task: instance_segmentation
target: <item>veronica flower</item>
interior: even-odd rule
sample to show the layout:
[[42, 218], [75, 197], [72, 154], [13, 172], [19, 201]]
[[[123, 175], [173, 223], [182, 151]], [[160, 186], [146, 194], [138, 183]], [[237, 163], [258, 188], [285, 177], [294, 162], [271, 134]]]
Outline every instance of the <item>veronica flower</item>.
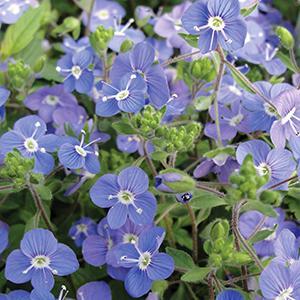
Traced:
[[163, 69], [158, 65], [153, 65], [155, 58], [155, 51], [152, 46], [145, 42], [136, 44], [133, 49], [129, 52], [123, 54], [119, 54], [115, 60], [112, 67], [110, 75], [111, 75], [112, 82], [119, 81], [125, 74], [132, 73], [141, 76], [145, 81], [147, 88], [147, 92], [149, 96], [150, 103], [157, 108], [161, 108], [168, 100], [170, 98], [168, 84]]
[[0, 86], [0, 121], [3, 120], [4, 120], [5, 116], [5, 104], [7, 101], [10, 95], [10, 91], [5, 88]]
[[79, 247], [81, 247], [85, 239], [90, 235], [96, 234], [97, 228], [96, 223], [91, 219], [87, 217], [82, 217], [77, 221], [73, 224], [69, 231], [69, 236], [74, 240], [75, 244]]
[[183, 27], [191, 34], [195, 35], [199, 35], [198, 45], [203, 54], [215, 50], [219, 43], [222, 48], [229, 50], [236, 50], [244, 46], [247, 30], [245, 22], [239, 17], [240, 11], [239, 0], [209, 0], [207, 1], [198, 1], [191, 5], [183, 15], [182, 20]]
[[85, 26], [89, 26], [91, 31], [95, 31], [99, 25], [103, 25], [106, 28], [113, 27], [114, 25], [114, 18], [120, 19], [124, 17], [125, 15], [125, 11], [123, 7], [118, 3], [114, 1], [100, 0], [96, 0], [93, 7], [91, 14], [91, 19], [89, 25], [89, 17], [87, 12], [83, 12], [83, 22]]
[[90, 51], [84, 50], [73, 55], [69, 54], [64, 55], [58, 62], [56, 69], [64, 78], [64, 87], [67, 92], [72, 92], [74, 89], [80, 93], [88, 93], [92, 90], [94, 79], [93, 73], [89, 69], [89, 67], [93, 61], [93, 56]]
[[244, 300], [244, 299], [243, 295], [239, 292], [235, 290], [232, 290], [228, 289], [218, 294], [216, 300]]
[[110, 208], [107, 217], [109, 226], [113, 229], [119, 228], [124, 225], [127, 219], [127, 215], [135, 224], [150, 224], [153, 220], [156, 210], [156, 200], [152, 193], [148, 192], [149, 182], [147, 174], [142, 169], [135, 167], [130, 167], [121, 171], [119, 175], [107, 174], [101, 177], [90, 190], [90, 197], [95, 205], [105, 208]]
[[110, 40], [109, 44], [109, 48], [116, 52], [119, 52], [122, 44], [125, 40], [131, 41], [134, 45], [135, 44], [142, 42], [145, 38], [144, 34], [141, 30], [137, 29], [130, 28], [130, 26], [134, 23], [134, 19], [132, 18], [131, 17], [125, 25], [121, 25], [121, 19], [114, 18], [114, 35], [112, 39]]
[[[243, 101], [242, 99], [242, 104], [249, 112], [249, 123], [252, 131], [256, 131], [260, 130], [269, 132], [271, 127], [273, 123], [276, 119], [277, 115], [276, 109], [262, 99], [261, 96], [247, 92], [245, 92]], [[284, 91], [288, 89], [292, 88], [292, 86], [285, 83], [272, 85], [271, 83], [264, 81], [259, 81], [254, 83], [255, 88], [260, 91], [260, 93], [272, 103], [273, 103], [275, 98], [276, 98]]]
[[299, 231], [296, 224], [290, 221], [285, 221], [285, 214], [282, 209], [276, 209], [278, 217], [274, 218], [270, 217], [266, 217], [261, 213], [257, 211], [249, 211], [242, 214], [239, 220], [239, 227], [242, 234], [247, 240], [257, 232], [264, 230], [273, 230], [275, 231], [264, 240], [254, 243], [254, 248], [258, 255], [264, 257], [271, 256], [275, 256], [275, 245], [277, 238], [284, 229], [288, 229], [299, 236]]
[[[290, 177], [295, 170], [296, 164], [290, 151], [284, 149], [276, 148], [271, 150], [268, 144], [260, 140], [252, 140], [247, 142], [239, 144], [236, 154], [237, 160], [241, 165], [243, 161], [248, 154], [252, 155], [254, 164], [257, 170], [257, 173], [262, 176], [269, 175], [269, 181], [263, 188], [265, 189], [282, 181]], [[278, 189], [285, 190], [287, 189], [287, 184], [283, 184], [276, 188]]]
[[144, 107], [145, 103], [145, 98], [146, 86], [144, 80], [135, 74], [128, 74], [120, 79], [122, 80], [114, 81], [110, 84], [103, 82], [103, 89], [102, 87], [103, 96], [101, 100], [97, 102], [96, 107], [96, 111], [97, 115], [107, 117], [112, 116], [116, 114], [121, 111], [135, 113], [139, 111]]
[[218, 99], [219, 103], [226, 105], [234, 103], [240, 103], [244, 97], [244, 90], [238, 86], [238, 85], [231, 75], [225, 75], [223, 78], [221, 87], [220, 88], [220, 93]]
[[191, 192], [187, 192], [185, 193], [177, 194], [176, 196], [176, 200], [181, 203], [185, 204], [190, 202], [192, 200], [193, 194]]
[[271, 262], [263, 271], [259, 279], [259, 283], [264, 299], [269, 300], [277, 299], [280, 300], [295, 300], [300, 299], [300, 263], [295, 263], [290, 268], [281, 263]]
[[69, 291], [67, 289], [63, 284], [60, 291], [58, 298], [54, 297], [52, 293], [45, 289], [41, 290], [42, 289], [33, 289], [30, 295], [30, 300], [65, 300], [70, 298], [66, 298], [68, 294]]
[[79, 39], [76, 41], [69, 36], [67, 36], [63, 39], [62, 48], [66, 54], [67, 53], [74, 55], [76, 53], [86, 50], [91, 51], [89, 52], [93, 53], [93, 50], [90, 44], [89, 39], [88, 37], [84, 37]]
[[112, 299], [111, 291], [109, 286], [106, 282], [102, 281], [92, 281], [94, 282], [89, 282], [80, 287], [77, 291], [77, 299], [80, 300], [94, 300], [96, 295], [101, 298], [98, 299], [108, 300]]
[[85, 261], [90, 264], [98, 267], [104, 265], [107, 261], [107, 255], [108, 251], [112, 248], [115, 243], [114, 238], [114, 232], [109, 226], [107, 222], [107, 218], [103, 218], [97, 226], [97, 233], [90, 235], [83, 241], [82, 250], [83, 256]]
[[12, 291], [5, 295], [6, 294], [0, 294], [0, 300], [34, 300], [30, 298], [30, 293], [26, 291], [22, 290], [14, 290], [16, 291]]
[[81, 140], [79, 141], [74, 138], [69, 138], [68, 142], [63, 144], [58, 151], [58, 155], [60, 163], [65, 167], [71, 169], [76, 169], [85, 168], [89, 172], [93, 174], [97, 174], [100, 170], [99, 154], [92, 145], [100, 141], [101, 137], [89, 142], [89, 143], [85, 144], [85, 138], [86, 134], [84, 130], [82, 130]]
[[51, 87], [43, 87], [29, 95], [24, 101], [24, 105], [28, 108], [34, 111], [38, 111], [38, 115], [47, 123], [53, 121], [53, 114], [55, 110], [61, 107], [65, 107], [72, 108], [78, 105], [76, 98], [72, 94], [65, 91], [63, 85], [56, 85]]
[[279, 119], [274, 122], [271, 128], [270, 134], [273, 144], [277, 147], [285, 148], [286, 141], [293, 137], [300, 137], [300, 101], [299, 103], [300, 91], [294, 88], [286, 91], [282, 93], [274, 100], [274, 104], [276, 108], [279, 115]]
[[53, 275], [64, 276], [68, 275], [74, 272], [78, 269], [79, 265], [74, 252], [64, 244], [58, 243], [53, 234], [49, 230], [39, 229], [34, 229], [26, 233], [21, 241], [20, 248], [10, 253], [7, 259], [5, 269], [5, 277], [11, 281], [18, 284], [30, 281], [34, 288], [42, 290], [44, 289], [51, 290], [54, 285]]
[[141, 142], [141, 140], [138, 136], [134, 135], [118, 135], [116, 141], [118, 149], [123, 152], [129, 153], [133, 153], [137, 151]]
[[275, 242], [274, 247], [275, 257], [276, 255], [275, 261], [285, 264], [288, 266], [292, 265], [294, 263], [299, 260], [299, 246], [295, 236], [289, 229], [283, 229], [278, 236]]
[[34, 168], [34, 172], [47, 174], [54, 168], [54, 159], [48, 152], [54, 152], [59, 145], [58, 137], [52, 134], [45, 135], [47, 129], [44, 121], [38, 117], [33, 115], [31, 116], [27, 116], [20, 119], [14, 124], [14, 129], [4, 134], [0, 139], [1, 152], [5, 154], [16, 149], [26, 158], [33, 158], [35, 163]]
[[9, 242], [8, 238], [9, 232], [9, 226], [4, 222], [0, 221], [0, 255], [7, 247]]
[[16, 23], [17, 21], [20, 17], [30, 6], [34, 7], [38, 6], [38, 1], [34, 0], [1, 0], [0, 3], [0, 23], [11, 24]]
[[147, 293], [151, 288], [153, 281], [166, 279], [174, 272], [174, 262], [172, 257], [164, 253], [159, 253], [158, 251], [164, 237], [164, 232], [159, 228], [153, 228], [141, 234], [137, 243], [129, 243], [120, 245], [115, 249], [115, 253], [118, 258], [119, 265], [130, 269], [125, 279], [125, 290], [133, 297], [139, 297]]

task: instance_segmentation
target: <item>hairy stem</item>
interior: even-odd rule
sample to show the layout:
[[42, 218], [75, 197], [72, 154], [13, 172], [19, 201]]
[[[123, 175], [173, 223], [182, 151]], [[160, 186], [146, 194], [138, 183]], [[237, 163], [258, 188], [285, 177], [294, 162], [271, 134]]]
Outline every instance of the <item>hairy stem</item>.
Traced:
[[200, 52], [202, 51], [198, 50], [197, 51], [181, 55], [178, 56], [167, 60], [162, 63], [161, 66], [164, 67], [169, 65], [183, 60], [191, 57], [197, 54], [202, 53]]
[[220, 197], [225, 197], [225, 194], [215, 189], [199, 183], [198, 184], [197, 182], [196, 187], [199, 189], [213, 193]]
[[40, 197], [34, 186], [34, 185], [29, 182], [28, 181], [27, 185], [30, 192], [34, 201], [35, 205], [37, 209], [40, 213], [45, 222], [46, 225], [50, 231], [54, 231], [54, 229], [49, 218], [43, 205], [42, 199]]
[[296, 176], [293, 176], [278, 183], [268, 188], [270, 189], [274, 189], [285, 183], [286, 183], [295, 179], [298, 179], [298, 175], [294, 175]]
[[192, 226], [192, 231], [193, 249], [193, 258], [196, 263], [198, 260], [198, 230], [197, 226], [196, 217], [194, 212], [192, 208], [188, 202], [186, 205], [186, 206], [188, 210], [189, 215], [191, 220]]

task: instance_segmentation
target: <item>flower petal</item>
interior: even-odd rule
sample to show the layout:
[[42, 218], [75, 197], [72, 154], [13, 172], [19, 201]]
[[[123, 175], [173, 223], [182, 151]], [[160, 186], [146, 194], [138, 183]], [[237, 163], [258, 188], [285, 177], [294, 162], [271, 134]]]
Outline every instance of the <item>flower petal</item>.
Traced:
[[93, 154], [88, 154], [85, 159], [85, 167], [89, 173], [96, 174], [100, 172], [100, 166], [99, 157], [97, 155]]
[[33, 273], [31, 282], [33, 287], [38, 290], [45, 290], [43, 289], [50, 291], [54, 286], [54, 280], [52, 272], [48, 269], [44, 268], [42, 269], [35, 269]]
[[117, 229], [124, 225], [126, 221], [128, 213], [128, 206], [119, 202], [117, 203], [111, 207], [107, 215], [107, 219], [109, 226], [113, 229]]
[[158, 253], [151, 258], [151, 262], [147, 269], [147, 273], [150, 279], [155, 280], [162, 280], [167, 278], [173, 273], [174, 269], [174, 261], [172, 257], [171, 256], [164, 253]]
[[75, 53], [72, 59], [73, 65], [79, 66], [81, 69], [85, 69], [86, 68], [91, 64], [93, 59], [93, 56], [91, 52], [92, 51], [84, 50]]
[[0, 139], [0, 152], [4, 154], [5, 154], [11, 151], [15, 148], [19, 150], [23, 150], [24, 148], [24, 143], [25, 139], [19, 133], [15, 131], [10, 131], [6, 133], [2, 135], [2, 136]]
[[109, 117], [117, 114], [120, 110], [118, 105], [118, 101], [114, 99], [110, 99], [106, 101], [101, 100], [97, 102], [96, 107], [96, 114], [99, 116], [105, 117]]
[[47, 153], [44, 153], [40, 151], [38, 151], [34, 153], [35, 161], [34, 169], [33, 171], [37, 173], [48, 174], [52, 171], [55, 165], [54, 159], [51, 154]]
[[94, 77], [92, 72], [88, 70], [84, 70], [79, 78], [80, 79], [75, 80], [75, 89], [80, 93], [88, 94], [92, 90], [94, 81]]
[[132, 64], [133, 67], [137, 70], [144, 72], [153, 64], [155, 56], [155, 51], [151, 45], [149, 43], [145, 42], [141, 42], [136, 45], [135, 46], [130, 54], [130, 60]]
[[147, 175], [141, 168], [135, 167], [130, 167], [121, 171], [118, 177], [118, 182], [122, 190], [126, 190], [131, 192], [137, 195], [137, 194], [141, 194], [145, 192], [148, 188], [149, 184], [149, 180]]
[[125, 112], [137, 113], [138, 112], [144, 107], [145, 103], [145, 95], [143, 91], [131, 91], [130, 94], [130, 96], [123, 100], [118, 102], [118, 105], [121, 110]]
[[30, 300], [55, 300], [55, 298], [49, 291], [42, 289], [44, 290], [40, 290], [34, 289], [31, 293], [29, 298], [27, 299]]
[[61, 146], [58, 153], [59, 160], [62, 165], [67, 168], [74, 169], [78, 169], [83, 167], [84, 166], [85, 158], [76, 151], [74, 145], [67, 143]]
[[125, 288], [128, 293], [133, 297], [137, 298], [142, 296], [147, 293], [150, 289], [152, 284], [152, 280], [147, 276], [147, 272], [143, 271], [142, 271], [137, 267], [133, 267], [129, 272], [125, 280]]
[[224, 1], [216, 0], [212, 0], [208, 1], [208, 9], [211, 15], [214, 16], [219, 16], [223, 19], [232, 19], [230, 18], [238, 17], [240, 12], [240, 5], [238, 0], [228, 0]]
[[120, 189], [118, 182], [118, 178], [116, 175], [112, 174], [106, 174], [99, 178], [90, 190], [90, 197], [94, 204], [100, 207], [105, 208], [113, 206], [117, 201], [117, 199], [115, 198], [109, 199], [109, 196], [115, 196], [119, 193]]
[[102, 281], [92, 281], [94, 282], [89, 282], [80, 287], [77, 291], [77, 299], [91, 300], [95, 300], [95, 295], [99, 295], [100, 298], [104, 300], [111, 300], [112, 298], [111, 291], [109, 286], [106, 282]]

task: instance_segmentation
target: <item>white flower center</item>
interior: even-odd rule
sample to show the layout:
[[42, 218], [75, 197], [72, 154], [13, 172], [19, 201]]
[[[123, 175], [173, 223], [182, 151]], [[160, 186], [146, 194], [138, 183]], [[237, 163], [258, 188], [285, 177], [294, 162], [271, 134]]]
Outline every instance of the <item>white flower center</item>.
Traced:
[[123, 90], [119, 92], [118, 93], [115, 98], [117, 101], [121, 101], [125, 99], [129, 96], [129, 91], [127, 90]]
[[145, 270], [150, 265], [151, 261], [151, 253], [147, 252], [143, 252], [139, 258], [138, 267], [139, 265], [140, 270]]
[[230, 119], [229, 124], [230, 126], [234, 127], [240, 124], [244, 117], [242, 114], [239, 114]]
[[109, 11], [105, 9], [100, 9], [102, 10], [97, 11], [95, 14], [96, 17], [101, 20], [108, 20], [110, 16]]
[[213, 17], [210, 17], [208, 21], [208, 24], [210, 28], [216, 31], [222, 31], [225, 27], [225, 23], [221, 17], [217, 16]]
[[129, 191], [120, 191], [117, 196], [118, 200], [123, 204], [127, 204], [125, 205], [132, 204], [134, 202], [135, 198], [133, 194]]
[[135, 235], [130, 233], [126, 233], [125, 235], [124, 233], [123, 239], [123, 243], [130, 243], [134, 244], [137, 243], [138, 239], [138, 236]]
[[82, 71], [80, 67], [81, 66], [76, 66], [78, 65], [74, 66], [73, 66], [71, 70], [73, 76], [78, 80], [80, 77], [82, 73]]
[[234, 85], [229, 85], [231, 86], [228, 86], [229, 91], [233, 93], [238, 96], [242, 96], [242, 92]]
[[7, 10], [8, 11], [15, 15], [19, 14], [20, 12], [20, 6], [17, 4], [13, 4], [9, 6]]
[[49, 95], [45, 97], [44, 100], [45, 103], [51, 106], [54, 106], [59, 103], [59, 97], [53, 95]]
[[256, 168], [257, 171], [260, 176], [271, 175], [271, 170], [269, 166], [264, 162], [262, 163], [258, 166]]
[[272, 117], [276, 116], [276, 112], [274, 108], [272, 106], [267, 103], [266, 104], [265, 102], [264, 107], [266, 114]]
[[51, 268], [50, 265], [51, 261], [50, 258], [44, 255], [37, 255], [31, 259], [31, 264], [28, 268], [21, 272], [24, 274], [27, 274], [30, 270], [34, 268], [37, 269], [43, 269], [45, 268], [50, 270], [54, 275], [58, 274], [57, 270]]
[[300, 130], [299, 132], [298, 125], [294, 122], [296, 121], [300, 122], [300, 118], [295, 115], [296, 109], [296, 107], [293, 107], [293, 108], [286, 116], [281, 119], [281, 124], [284, 125], [288, 122], [291, 128], [297, 137], [298, 136], [300, 135]]
[[28, 152], [32, 153], [38, 151], [39, 147], [37, 141], [31, 137], [26, 139], [25, 138], [24, 145], [24, 146]]
[[76, 224], [77, 234], [81, 233], [85, 233], [83, 234], [87, 235], [88, 226], [85, 224], [78, 224], [77, 226]]
[[276, 300], [296, 300], [295, 298], [291, 297], [291, 296], [293, 292], [293, 288], [291, 287], [289, 287], [289, 288], [282, 291], [280, 293], [275, 299]]
[[76, 145], [75, 148], [76, 152], [83, 157], [86, 157], [87, 153], [80, 145]]

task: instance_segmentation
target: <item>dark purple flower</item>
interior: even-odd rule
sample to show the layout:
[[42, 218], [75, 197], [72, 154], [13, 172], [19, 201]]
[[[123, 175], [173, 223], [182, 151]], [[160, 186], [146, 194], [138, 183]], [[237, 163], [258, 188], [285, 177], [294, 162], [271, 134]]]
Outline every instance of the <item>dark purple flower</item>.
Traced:
[[45, 135], [47, 129], [44, 121], [38, 117], [33, 115], [31, 116], [27, 116], [20, 119], [14, 124], [14, 129], [6, 133], [0, 138], [1, 152], [5, 154], [12, 151], [15, 149], [19, 150], [22, 155], [27, 158], [33, 158], [35, 162], [34, 171], [38, 173], [48, 174], [54, 168], [54, 160], [51, 154], [46, 152], [54, 152], [60, 144], [58, 137], [52, 134]]
[[95, 281], [93, 282], [89, 282], [80, 287], [77, 291], [77, 299], [80, 300], [94, 300], [96, 295], [98, 295], [101, 299], [106, 300], [111, 300], [112, 298], [111, 291], [109, 286], [106, 282], [102, 281]]
[[125, 279], [125, 287], [128, 293], [133, 297], [139, 297], [145, 294], [150, 290], [153, 281], [166, 279], [174, 272], [174, 262], [172, 257], [164, 253], [159, 253], [158, 250], [164, 238], [164, 231], [160, 228], [157, 227], [149, 230], [140, 235], [138, 242], [134, 244], [130, 243], [119, 245], [114, 251], [120, 266], [130, 269]]
[[34, 229], [27, 232], [21, 241], [20, 249], [12, 251], [7, 259], [5, 269], [5, 277], [12, 282], [19, 284], [31, 281], [33, 287], [39, 290], [51, 290], [54, 285], [53, 275], [64, 276], [68, 275], [76, 271], [79, 266], [77, 259], [73, 251], [65, 245], [57, 242], [53, 234], [49, 230], [39, 229]]
[[148, 192], [149, 182], [147, 174], [142, 169], [135, 167], [130, 167], [121, 171], [119, 175], [107, 174], [101, 177], [93, 186], [90, 191], [90, 197], [95, 205], [105, 208], [110, 208], [107, 216], [108, 224], [113, 229], [119, 228], [126, 223], [127, 215], [136, 224], [148, 224], [152, 223], [156, 210], [156, 200], [152, 193]]
[[177, 201], [181, 203], [185, 204], [191, 201], [191, 200], [193, 196], [191, 192], [185, 192], [187, 193], [177, 194], [176, 197]]
[[65, 91], [63, 85], [56, 85], [51, 87], [44, 87], [36, 91], [28, 96], [24, 101], [24, 105], [30, 109], [34, 111], [38, 111], [38, 115], [47, 123], [53, 121], [53, 114], [57, 108], [68, 108], [72, 109], [73, 107], [77, 106], [77, 100], [72, 94]]
[[157, 108], [161, 108], [168, 100], [170, 98], [168, 84], [163, 70], [161, 66], [157, 65], [153, 65], [155, 58], [155, 51], [149, 43], [143, 42], [138, 44], [129, 52], [123, 54], [119, 54], [115, 60], [112, 67], [110, 76], [113, 82], [118, 82], [125, 74], [132, 73], [141, 76], [144, 80], [147, 86], [147, 92], [149, 96], [150, 103]]
[[209, 0], [207, 1], [198, 1], [191, 5], [183, 15], [182, 20], [183, 27], [191, 34], [195, 35], [199, 35], [198, 45], [203, 54], [215, 50], [219, 43], [222, 48], [232, 51], [243, 47], [246, 38], [247, 28], [245, 22], [239, 17], [240, 13], [240, 6], [238, 0]]
[[69, 236], [74, 240], [75, 244], [79, 247], [81, 247], [85, 239], [90, 235], [96, 234], [97, 230], [97, 226], [95, 222], [90, 218], [86, 217], [82, 217], [77, 221], [73, 224], [69, 231]]
[[56, 69], [64, 78], [64, 87], [66, 91], [71, 92], [74, 90], [78, 91], [79, 93], [83, 93], [88, 94], [92, 89], [94, 81], [94, 77], [92, 71], [88, 69], [93, 60], [93, 56], [90, 51], [84, 50], [73, 54], [75, 55], [69, 54], [64, 55], [58, 62]]
[[109, 117], [114, 115], [121, 111], [127, 112], [136, 113], [142, 109], [145, 104], [145, 100], [146, 86], [144, 81], [141, 77], [134, 74], [128, 74], [120, 78], [114, 78], [111, 84], [103, 82], [103, 87], [102, 89], [103, 95], [102, 99], [97, 102], [96, 107], [96, 113], [100, 116]]
[[[271, 149], [268, 144], [260, 140], [252, 140], [247, 142], [243, 143], [238, 146], [236, 154], [238, 163], [242, 164], [245, 157], [249, 154], [251, 154], [253, 158], [253, 161], [259, 175], [263, 176], [268, 175], [269, 177], [269, 181], [263, 188], [265, 189], [286, 179], [290, 177], [293, 172], [295, 171], [296, 165], [291, 152], [287, 150], [279, 148]], [[279, 186], [277, 189], [286, 190], [288, 186], [288, 183]]]

